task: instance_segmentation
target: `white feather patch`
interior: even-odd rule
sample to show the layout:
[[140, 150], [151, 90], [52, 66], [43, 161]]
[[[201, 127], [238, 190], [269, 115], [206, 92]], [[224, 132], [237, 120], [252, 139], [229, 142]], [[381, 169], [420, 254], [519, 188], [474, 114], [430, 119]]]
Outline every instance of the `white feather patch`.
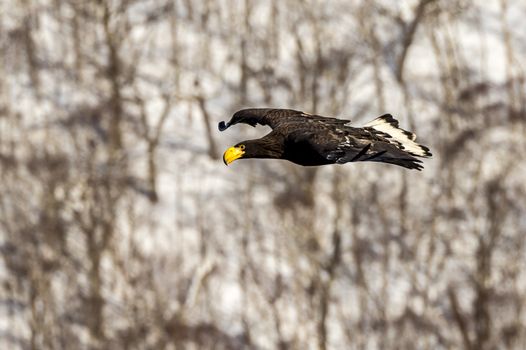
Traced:
[[400, 148], [415, 156], [428, 157], [430, 156], [429, 150], [425, 147], [415, 142], [416, 138], [415, 134], [402, 129], [398, 127], [398, 121], [388, 114], [372, 120], [363, 126], [370, 127], [382, 133], [389, 135], [393, 139], [386, 138], [389, 142], [396, 145]]

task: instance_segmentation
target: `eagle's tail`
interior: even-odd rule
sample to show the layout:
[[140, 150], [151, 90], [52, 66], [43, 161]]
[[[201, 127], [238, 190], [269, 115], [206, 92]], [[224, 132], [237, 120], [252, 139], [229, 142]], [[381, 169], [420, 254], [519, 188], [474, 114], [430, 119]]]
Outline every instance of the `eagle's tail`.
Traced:
[[426, 157], [432, 156], [428, 147], [419, 144], [415, 142], [416, 138], [415, 134], [406, 130], [399, 128], [399, 122], [389, 114], [385, 114], [365, 124], [364, 127], [368, 127], [377, 131], [391, 143], [401, 150], [407, 152], [413, 156]]

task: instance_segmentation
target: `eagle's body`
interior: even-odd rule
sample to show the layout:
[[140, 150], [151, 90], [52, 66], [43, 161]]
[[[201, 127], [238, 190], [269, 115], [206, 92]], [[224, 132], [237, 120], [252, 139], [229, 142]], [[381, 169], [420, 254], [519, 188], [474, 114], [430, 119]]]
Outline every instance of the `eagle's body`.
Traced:
[[259, 139], [243, 141], [225, 151], [224, 160], [227, 164], [238, 158], [263, 158], [284, 159], [303, 166], [314, 166], [330, 164], [340, 164], [357, 161], [373, 161], [389, 163], [412, 169], [422, 170], [421, 161], [414, 157], [427, 157], [432, 156], [428, 148], [415, 142], [416, 136], [412, 133], [398, 128], [398, 122], [391, 115], [387, 114], [377, 118], [361, 128], [352, 127], [347, 125], [350, 121], [307, 114], [299, 111], [284, 109], [245, 109], [235, 113], [229, 123], [220, 122], [219, 127], [221, 131], [240, 122], [254, 126], [258, 124], [271, 126], [272, 130], [269, 134]]

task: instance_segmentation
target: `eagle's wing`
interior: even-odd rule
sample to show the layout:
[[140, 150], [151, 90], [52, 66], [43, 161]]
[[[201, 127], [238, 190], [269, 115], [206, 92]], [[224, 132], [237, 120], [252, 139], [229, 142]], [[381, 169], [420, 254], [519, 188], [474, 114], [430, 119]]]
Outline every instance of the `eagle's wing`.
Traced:
[[408, 168], [420, 170], [423, 168], [420, 160], [414, 157], [416, 155], [404, 149], [398, 141], [394, 140], [387, 134], [378, 131], [370, 127], [360, 128], [354, 128], [346, 126], [342, 127], [319, 124], [317, 128], [311, 128], [307, 133], [306, 129], [300, 130], [290, 133], [289, 138], [292, 142], [298, 142], [304, 144], [308, 143], [310, 147], [327, 160], [334, 163], [343, 164], [348, 162], [365, 161], [374, 161], [394, 164]]
[[400, 148], [388, 140], [376, 135], [367, 139], [360, 138], [352, 135], [346, 135], [344, 140], [337, 145], [337, 147], [325, 153], [326, 158], [340, 164], [358, 161], [374, 161], [394, 164], [412, 169], [422, 170], [422, 161], [416, 158], [410, 153]]
[[308, 114], [300, 111], [288, 109], [269, 109], [258, 108], [254, 109], [247, 109], [241, 110], [235, 113], [229, 122], [220, 122], [218, 126], [220, 131], [224, 131], [230, 126], [241, 123], [250, 125], [254, 127], [258, 124], [263, 125], [267, 125], [274, 129], [278, 127], [292, 127], [301, 123], [316, 123], [322, 125], [337, 125], [342, 126], [350, 122], [350, 120], [346, 120], [315, 115]]

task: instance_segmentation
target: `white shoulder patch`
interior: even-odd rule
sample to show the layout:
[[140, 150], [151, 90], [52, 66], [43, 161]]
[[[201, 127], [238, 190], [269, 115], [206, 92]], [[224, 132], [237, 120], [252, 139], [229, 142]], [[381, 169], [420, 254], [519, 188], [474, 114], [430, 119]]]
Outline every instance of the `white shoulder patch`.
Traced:
[[397, 147], [415, 156], [430, 157], [431, 155], [428, 148], [415, 142], [417, 136], [413, 133], [405, 130], [398, 127], [399, 124], [397, 120], [393, 118], [390, 114], [385, 114], [365, 124], [364, 127], [370, 127], [386, 135], [386, 139], [391, 143], [397, 145]]

